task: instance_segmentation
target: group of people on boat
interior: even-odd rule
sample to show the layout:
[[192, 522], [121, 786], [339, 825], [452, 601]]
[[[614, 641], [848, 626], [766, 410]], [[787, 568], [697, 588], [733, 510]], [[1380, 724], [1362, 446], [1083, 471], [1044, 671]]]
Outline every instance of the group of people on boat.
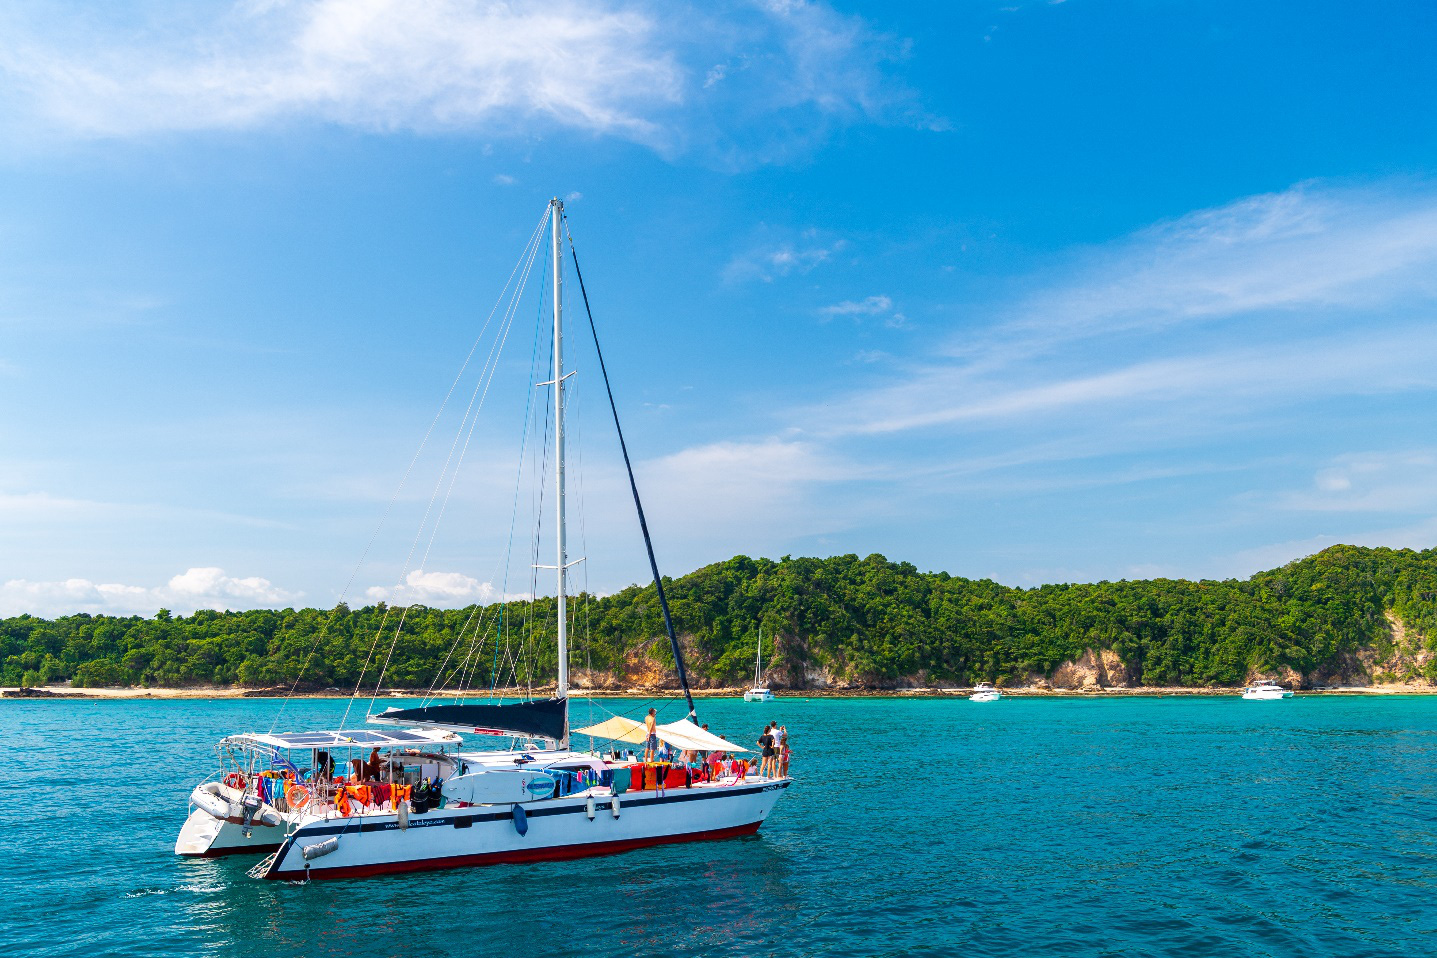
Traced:
[[770, 721], [765, 727], [756, 743], [761, 748], [760, 775], [773, 778], [786, 777], [791, 757], [791, 751], [786, 727]]
[[[752, 762], [723, 753], [698, 750], [675, 750], [658, 738], [657, 710], [651, 707], [644, 719], [645, 731], [643, 759], [644, 764], [665, 763], [709, 769], [704, 774], [706, 779], [715, 780], [724, 774], [730, 774], [741, 780], [754, 770]], [[762, 776], [774, 778], [787, 777], [791, 754], [787, 728], [774, 721], [767, 724], [756, 743], [762, 752], [757, 772]], [[710, 731], [707, 723], [700, 727], [706, 732]]]

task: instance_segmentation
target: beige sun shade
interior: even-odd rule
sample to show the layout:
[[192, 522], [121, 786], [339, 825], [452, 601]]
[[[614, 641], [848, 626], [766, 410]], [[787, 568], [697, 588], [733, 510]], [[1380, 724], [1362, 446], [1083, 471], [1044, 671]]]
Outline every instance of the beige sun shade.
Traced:
[[644, 723], [617, 716], [600, 723], [577, 730], [571, 734], [578, 734], [608, 741], [621, 741], [633, 744], [643, 744], [646, 736]]
[[[704, 730], [685, 718], [679, 721], [658, 726], [657, 735], [659, 739], [677, 748], [701, 751], [717, 751], [746, 752], [750, 750]], [[608, 741], [621, 741], [633, 744], [643, 744], [646, 738], [645, 723], [616, 716], [601, 723], [577, 730], [573, 734], [585, 735]]]

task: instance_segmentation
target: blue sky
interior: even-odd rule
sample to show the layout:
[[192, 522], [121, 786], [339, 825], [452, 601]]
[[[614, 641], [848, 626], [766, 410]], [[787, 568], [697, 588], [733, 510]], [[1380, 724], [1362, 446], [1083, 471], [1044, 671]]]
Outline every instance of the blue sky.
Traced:
[[[710, 5], [249, 0], [237, 3], [7, 4], [0, 30], [0, 613], [228, 608], [406, 597], [448, 606], [529, 589], [533, 496], [513, 494], [538, 309], [533, 278], [455, 483], [438, 480], [463, 409], [449, 405], [401, 490], [395, 488], [551, 195], [566, 197], [664, 569], [673, 575], [734, 555], [880, 553], [930, 569], [1018, 584], [1159, 576], [1241, 577], [1338, 543], [1437, 546], [1437, 58], [1437, 11], [1430, 5], [1131, 2]], [[583, 487], [575, 486], [576, 584], [607, 592], [646, 576], [592, 356], [573, 329]]]

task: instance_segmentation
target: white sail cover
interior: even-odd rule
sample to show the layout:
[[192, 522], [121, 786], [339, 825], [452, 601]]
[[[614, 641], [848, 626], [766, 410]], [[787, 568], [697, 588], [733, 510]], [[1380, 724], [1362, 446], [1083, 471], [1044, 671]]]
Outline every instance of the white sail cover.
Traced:
[[[657, 735], [660, 740], [676, 748], [700, 751], [717, 751], [746, 752], [750, 750], [704, 730], [687, 719], [657, 726]], [[646, 738], [645, 723], [615, 716], [603, 722], [577, 730], [573, 733], [611, 741], [622, 741], [634, 744], [643, 744]]]

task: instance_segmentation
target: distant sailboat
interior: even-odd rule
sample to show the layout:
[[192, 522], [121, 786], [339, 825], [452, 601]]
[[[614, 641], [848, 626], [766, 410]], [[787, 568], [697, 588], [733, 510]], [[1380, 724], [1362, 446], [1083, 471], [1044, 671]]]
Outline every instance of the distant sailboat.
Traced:
[[754, 682], [753, 686], [745, 692], [743, 698], [745, 702], [772, 702], [775, 697], [771, 690], [762, 681], [761, 657], [762, 653], [762, 631], [760, 626]]

